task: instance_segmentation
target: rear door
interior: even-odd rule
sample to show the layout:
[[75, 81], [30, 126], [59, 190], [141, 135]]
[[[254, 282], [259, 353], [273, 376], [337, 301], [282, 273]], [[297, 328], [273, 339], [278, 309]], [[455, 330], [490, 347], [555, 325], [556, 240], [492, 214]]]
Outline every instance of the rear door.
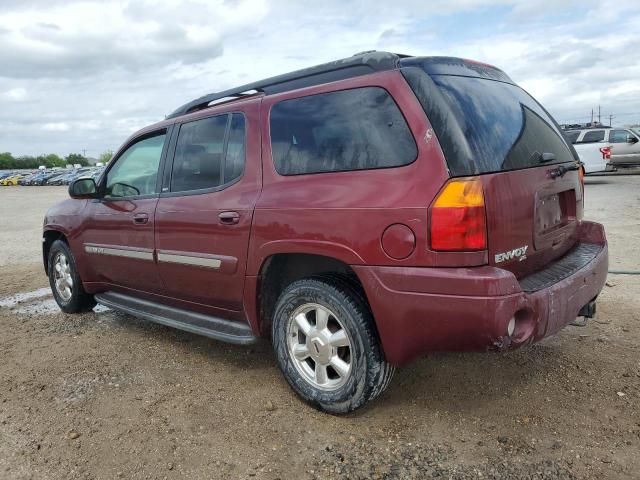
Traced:
[[248, 246], [254, 206], [261, 189], [259, 114], [260, 99], [234, 107], [230, 106], [214, 115], [186, 122], [179, 126], [173, 162], [167, 162], [167, 171], [155, 218], [158, 269], [166, 287], [166, 294], [176, 300], [200, 305], [206, 309], [212, 307], [217, 314], [227, 316], [242, 310], [242, 305]]
[[583, 144], [588, 143], [601, 143], [605, 142], [606, 132], [604, 129], [595, 129], [593, 130], [588, 130], [584, 132], [581, 139], [577, 143]]
[[419, 78], [403, 72], [423, 105], [443, 149], [451, 175], [455, 177], [478, 176], [483, 183], [487, 221], [489, 263], [512, 271], [519, 277], [535, 271], [562, 255], [575, 243], [572, 236], [582, 215], [582, 189], [577, 169], [577, 154], [568, 144], [556, 123], [535, 100], [498, 70], [488, 66], [473, 64], [459, 68], [456, 75], [443, 74], [449, 66], [425, 67], [430, 73], [427, 77]]

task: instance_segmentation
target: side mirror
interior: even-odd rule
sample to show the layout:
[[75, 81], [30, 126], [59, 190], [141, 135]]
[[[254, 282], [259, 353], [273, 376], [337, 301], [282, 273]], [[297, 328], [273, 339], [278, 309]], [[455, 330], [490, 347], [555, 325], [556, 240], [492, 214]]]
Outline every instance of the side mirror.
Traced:
[[77, 199], [96, 198], [98, 189], [94, 179], [92, 178], [80, 178], [71, 182], [69, 188], [69, 194], [71, 198]]
[[632, 135], [627, 135], [627, 143], [634, 144], [638, 142], [638, 138]]

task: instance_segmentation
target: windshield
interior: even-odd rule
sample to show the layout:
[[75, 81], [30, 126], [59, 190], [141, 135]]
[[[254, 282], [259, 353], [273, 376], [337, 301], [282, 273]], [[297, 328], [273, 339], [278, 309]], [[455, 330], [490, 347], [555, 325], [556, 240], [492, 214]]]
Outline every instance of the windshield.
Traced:
[[[565, 162], [575, 161], [573, 153], [553, 119], [529, 94], [514, 84], [483, 78], [434, 74], [423, 80], [433, 86], [414, 88], [415, 80], [405, 75], [425, 110], [443, 149], [452, 175], [461, 176], [512, 170]], [[425, 95], [440, 97], [436, 100], [423, 101]]]

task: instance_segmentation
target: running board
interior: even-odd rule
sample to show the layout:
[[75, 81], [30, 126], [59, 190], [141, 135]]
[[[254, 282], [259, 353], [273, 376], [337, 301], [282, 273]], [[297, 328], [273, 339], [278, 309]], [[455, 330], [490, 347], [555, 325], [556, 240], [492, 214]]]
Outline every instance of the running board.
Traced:
[[253, 334], [249, 326], [239, 322], [234, 322], [217, 317], [197, 313], [114, 292], [105, 292], [94, 295], [96, 301], [101, 304], [112, 309], [126, 313], [139, 318], [229, 343], [247, 345], [255, 343], [258, 339]]

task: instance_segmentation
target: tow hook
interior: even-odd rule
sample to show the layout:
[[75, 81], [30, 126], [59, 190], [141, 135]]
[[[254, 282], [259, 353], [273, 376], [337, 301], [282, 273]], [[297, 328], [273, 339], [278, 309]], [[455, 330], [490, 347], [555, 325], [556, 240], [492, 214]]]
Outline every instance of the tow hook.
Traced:
[[584, 327], [587, 325], [587, 319], [595, 317], [596, 313], [596, 301], [591, 301], [583, 306], [578, 313], [578, 318], [573, 322], [569, 325], [575, 326]]

